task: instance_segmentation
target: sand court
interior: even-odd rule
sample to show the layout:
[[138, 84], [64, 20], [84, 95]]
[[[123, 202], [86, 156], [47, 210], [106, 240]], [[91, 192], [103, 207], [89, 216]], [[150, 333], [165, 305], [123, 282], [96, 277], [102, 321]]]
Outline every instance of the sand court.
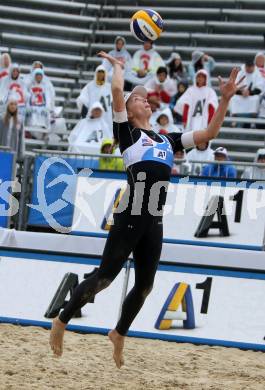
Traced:
[[1, 348], [0, 371], [0, 390], [30, 389], [43, 390], [49, 389], [104, 390], [169, 390], [173, 389], [198, 390], [242, 390], [246, 389], [263, 390], [265, 378], [265, 356], [264, 352], [244, 351], [233, 348], [212, 347], [161, 341], [131, 338], [127, 338], [125, 350], [125, 365], [121, 370], [117, 370], [112, 359], [112, 347], [107, 337], [101, 335], [66, 332], [64, 354], [62, 358], [54, 358], [50, 351], [48, 341], [50, 331], [40, 328], [0, 324], [0, 344]]

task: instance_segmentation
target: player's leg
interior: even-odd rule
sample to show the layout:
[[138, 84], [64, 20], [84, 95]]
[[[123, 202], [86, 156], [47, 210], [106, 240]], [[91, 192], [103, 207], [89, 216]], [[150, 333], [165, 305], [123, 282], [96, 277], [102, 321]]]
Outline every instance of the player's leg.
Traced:
[[153, 221], [148, 224], [149, 226], [148, 230], [141, 238], [133, 252], [134, 256], [135, 276], [135, 285], [124, 300], [121, 316], [115, 329], [109, 332], [109, 336], [114, 345], [114, 352], [113, 356], [117, 366], [119, 369], [124, 363], [123, 354], [124, 342], [124, 338], [131, 324], [143, 305], [146, 298], [152, 289], [155, 275], [161, 252], [162, 244], [162, 224], [155, 221]]
[[163, 227], [161, 222], [154, 219], [150, 224], [148, 231], [143, 235], [133, 252], [135, 272], [135, 283], [132, 289], [127, 296], [123, 304], [121, 316], [116, 328], [117, 331], [122, 335], [126, 334], [131, 324], [143, 305], [146, 298], [151, 291], [153, 286], [154, 279], [161, 253], [162, 245]]
[[139, 239], [140, 235], [139, 229], [135, 228], [131, 228], [132, 224], [124, 217], [120, 217], [115, 219], [115, 225], [113, 225], [108, 236], [104, 250], [101, 263], [98, 271], [85, 280], [76, 287], [71, 298], [59, 316], [59, 318], [54, 319], [50, 339], [50, 344], [52, 349], [57, 357], [62, 354], [63, 337], [65, 328], [67, 324], [77, 310], [82, 308], [88, 302], [93, 303], [96, 294], [108, 286], [116, 277], [122, 268], [129, 255]]

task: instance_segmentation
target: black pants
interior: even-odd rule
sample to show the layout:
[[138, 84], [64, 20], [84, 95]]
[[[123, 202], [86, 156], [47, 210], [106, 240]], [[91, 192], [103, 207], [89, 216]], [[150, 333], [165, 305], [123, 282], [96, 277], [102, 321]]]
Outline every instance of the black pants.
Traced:
[[122, 335], [125, 335], [134, 319], [143, 305], [146, 298], [152, 289], [153, 283], [161, 252], [163, 229], [161, 218], [146, 216], [131, 216], [120, 214], [114, 217], [114, 225], [112, 226], [107, 239], [100, 266], [97, 272], [93, 274], [76, 287], [72, 296], [59, 317], [62, 322], [67, 323], [73, 316], [75, 312], [89, 302], [94, 302], [95, 295], [100, 291], [109, 286], [119, 273], [131, 252], [133, 253], [135, 272], [135, 282], [134, 286], [127, 296], [123, 304], [121, 316], [115, 329]]

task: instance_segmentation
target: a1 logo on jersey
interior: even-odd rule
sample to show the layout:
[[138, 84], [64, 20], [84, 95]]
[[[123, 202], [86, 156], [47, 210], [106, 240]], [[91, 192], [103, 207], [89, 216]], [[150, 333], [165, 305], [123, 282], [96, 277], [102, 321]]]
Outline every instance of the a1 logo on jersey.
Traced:
[[166, 151], [155, 148], [154, 149], [154, 157], [164, 160], [166, 160], [167, 153]]

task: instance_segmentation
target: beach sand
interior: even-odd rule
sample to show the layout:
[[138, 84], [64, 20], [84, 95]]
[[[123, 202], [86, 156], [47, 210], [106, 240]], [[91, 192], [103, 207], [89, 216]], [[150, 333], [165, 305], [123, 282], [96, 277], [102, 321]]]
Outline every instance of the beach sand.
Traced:
[[6, 324], [0, 324], [0, 390], [10, 389], [15, 390], [32, 389], [41, 390], [45, 389], [68, 390], [169, 390], [173, 389], [198, 390], [245, 390], [265, 390], [265, 352], [242, 351], [238, 349], [203, 346], [170, 342], [131, 338], [126, 338], [125, 361], [125, 366], [119, 371], [112, 360], [112, 345], [106, 336], [90, 334], [80, 334], [72, 332], [66, 332], [64, 354], [61, 358], [54, 358], [48, 346], [49, 331], [41, 328], [33, 327], [24, 327]]

